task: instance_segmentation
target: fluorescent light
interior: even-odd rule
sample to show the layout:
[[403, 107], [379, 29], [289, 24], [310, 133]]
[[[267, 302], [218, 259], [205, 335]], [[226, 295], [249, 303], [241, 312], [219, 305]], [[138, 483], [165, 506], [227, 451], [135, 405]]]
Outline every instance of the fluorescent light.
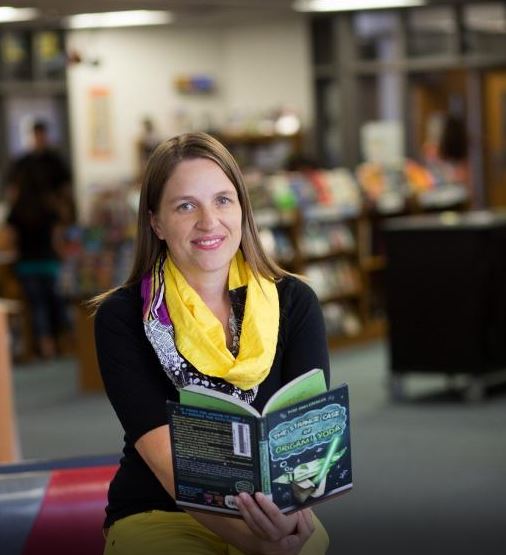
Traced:
[[295, 0], [292, 6], [294, 10], [302, 12], [327, 12], [350, 11], [389, 8], [399, 8], [421, 6], [425, 4], [425, 0]]
[[28, 20], [35, 19], [39, 13], [37, 9], [31, 8], [0, 7], [0, 22], [8, 22]]
[[103, 12], [93, 13], [86, 13], [70, 16], [65, 19], [68, 26], [73, 29], [93, 28], [134, 26], [155, 25], [171, 23], [173, 21], [173, 17], [171, 13], [167, 11], [145, 10], [130, 10], [126, 11]]

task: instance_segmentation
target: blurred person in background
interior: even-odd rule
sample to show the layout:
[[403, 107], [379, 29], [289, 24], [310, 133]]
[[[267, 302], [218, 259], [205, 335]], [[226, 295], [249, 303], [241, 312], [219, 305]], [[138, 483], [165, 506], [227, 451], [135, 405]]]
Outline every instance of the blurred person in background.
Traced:
[[142, 121], [142, 130], [136, 144], [137, 149], [138, 167], [138, 179], [141, 181], [149, 158], [161, 141], [160, 137], [153, 121], [150, 117], [145, 117]]
[[423, 146], [424, 162], [436, 181], [436, 186], [450, 185], [458, 185], [464, 188], [467, 196], [469, 206], [474, 207], [476, 199], [471, 179], [468, 154], [468, 135], [465, 120], [462, 116], [450, 113], [446, 114], [434, 113], [427, 126], [432, 126], [432, 130], [428, 133], [429, 137]]
[[7, 217], [3, 235], [9, 237], [9, 242], [16, 255], [14, 270], [29, 310], [33, 334], [38, 354], [44, 358], [56, 356], [58, 340], [66, 330], [68, 326], [65, 303], [59, 291], [58, 282], [63, 245], [63, 226], [60, 214], [55, 208], [49, 196], [37, 188], [32, 188], [29, 183], [22, 183], [16, 190], [16, 194]]
[[5, 196], [8, 203], [13, 204], [21, 189], [28, 188], [45, 199], [45, 204], [51, 204], [53, 208], [59, 215], [62, 222], [67, 225], [73, 224], [76, 219], [76, 212], [71, 183], [71, 175], [67, 164], [57, 150], [50, 145], [47, 122], [38, 119], [32, 126], [32, 148], [13, 161], [7, 170]]
[[468, 193], [470, 201], [473, 201], [473, 191], [471, 186], [468, 156], [468, 135], [465, 120], [459, 116], [450, 114], [445, 118], [439, 145], [439, 155], [441, 160], [447, 164], [447, 179], [451, 182], [460, 184], [464, 186]]
[[7, 219], [2, 233], [4, 245], [8, 243], [16, 255], [14, 270], [30, 312], [32, 331], [38, 354], [45, 358], [53, 357], [57, 352], [57, 345], [68, 325], [65, 304], [58, 287], [59, 276], [63, 247], [64, 228], [75, 221], [75, 207], [72, 193], [69, 169], [60, 155], [49, 143], [47, 125], [44, 121], [36, 121], [33, 125], [33, 148], [13, 161], [7, 172], [6, 183]]

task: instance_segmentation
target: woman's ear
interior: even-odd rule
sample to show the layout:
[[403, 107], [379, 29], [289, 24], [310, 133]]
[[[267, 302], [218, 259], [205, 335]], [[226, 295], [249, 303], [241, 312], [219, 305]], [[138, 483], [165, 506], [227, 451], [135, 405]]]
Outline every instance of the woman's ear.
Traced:
[[150, 223], [152, 229], [155, 234], [160, 240], [164, 240], [164, 238], [161, 227], [159, 223], [157, 215], [155, 214], [151, 211], [149, 211]]

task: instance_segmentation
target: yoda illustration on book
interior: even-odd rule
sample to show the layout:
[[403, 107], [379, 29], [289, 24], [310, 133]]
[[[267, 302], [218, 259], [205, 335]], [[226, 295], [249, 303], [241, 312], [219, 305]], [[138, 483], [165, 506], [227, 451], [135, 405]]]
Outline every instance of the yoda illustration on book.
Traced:
[[330, 470], [342, 457], [348, 448], [346, 447], [338, 451], [340, 436], [335, 436], [328, 447], [324, 457], [315, 459], [301, 464], [295, 467], [292, 471], [284, 473], [273, 480], [274, 483], [291, 485], [294, 496], [298, 502], [303, 503], [310, 497], [315, 498], [321, 496], [325, 492], [326, 480], [327, 475]]

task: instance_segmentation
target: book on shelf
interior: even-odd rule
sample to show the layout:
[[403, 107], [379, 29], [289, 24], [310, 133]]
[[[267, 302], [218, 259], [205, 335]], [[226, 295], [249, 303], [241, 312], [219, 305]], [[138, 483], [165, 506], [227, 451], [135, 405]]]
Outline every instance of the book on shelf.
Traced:
[[261, 413], [243, 401], [220, 392], [191, 384], [180, 391], [180, 403], [168, 402], [168, 413], [177, 504], [184, 508], [216, 512], [240, 517], [234, 497], [243, 491], [251, 494], [260, 491], [269, 496], [282, 512], [289, 513], [350, 490], [352, 486], [348, 385], [344, 384], [327, 391], [323, 370], [314, 369], [293, 380], [281, 388], [269, 399]]

